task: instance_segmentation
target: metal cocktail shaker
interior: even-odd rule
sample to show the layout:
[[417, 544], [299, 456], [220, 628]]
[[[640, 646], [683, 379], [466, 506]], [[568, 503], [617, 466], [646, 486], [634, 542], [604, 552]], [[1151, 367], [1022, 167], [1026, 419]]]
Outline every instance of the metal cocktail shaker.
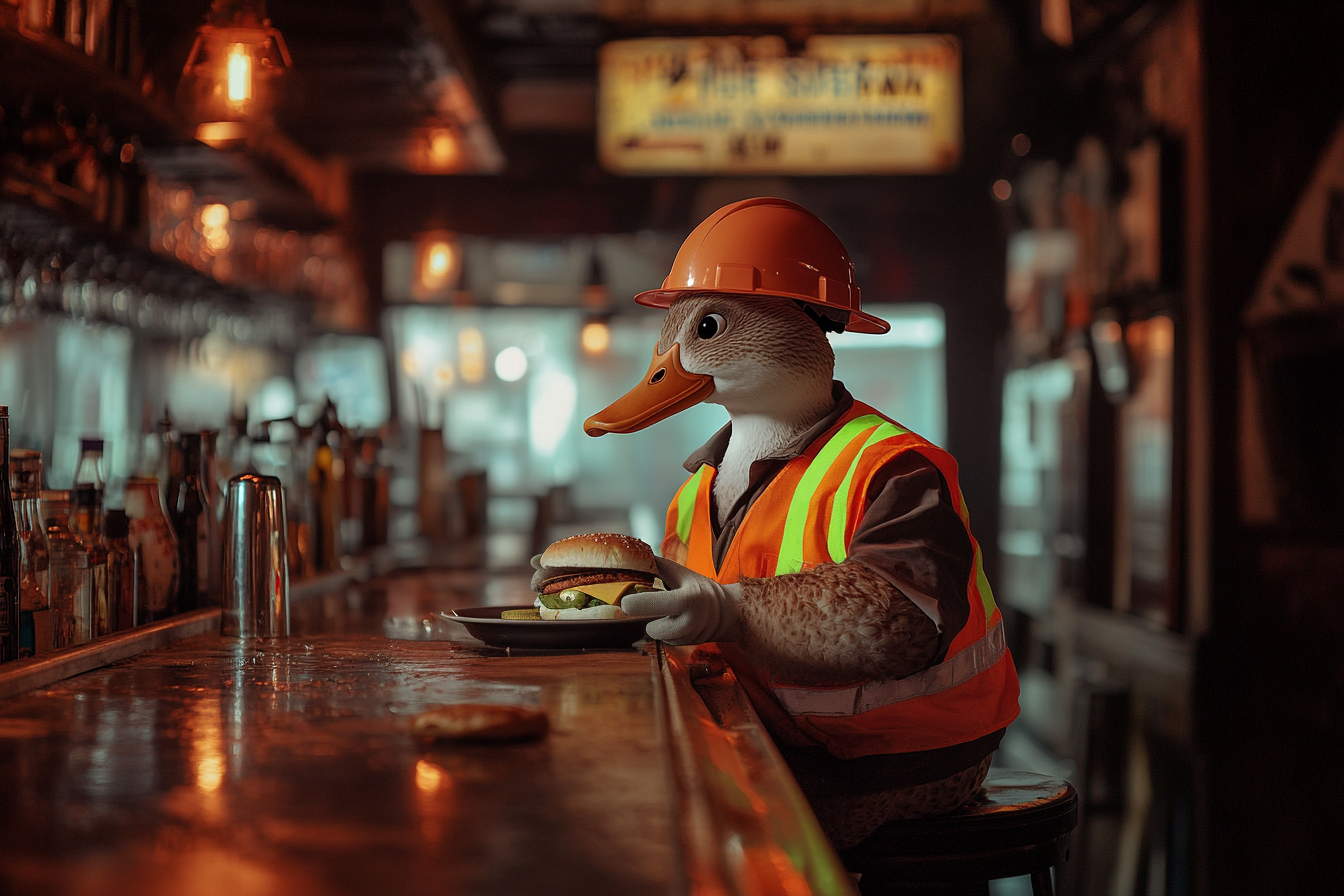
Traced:
[[289, 635], [287, 528], [283, 488], [278, 477], [253, 474], [241, 474], [229, 479], [223, 524], [223, 604], [221, 635], [240, 637], [283, 637]]

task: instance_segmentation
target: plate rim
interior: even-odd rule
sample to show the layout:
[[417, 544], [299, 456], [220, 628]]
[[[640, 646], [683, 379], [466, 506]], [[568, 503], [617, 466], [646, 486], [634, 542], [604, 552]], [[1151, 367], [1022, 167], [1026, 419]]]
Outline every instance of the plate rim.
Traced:
[[[613, 618], [567, 619], [546, 620], [542, 619], [504, 619], [497, 616], [466, 616], [459, 614], [459, 607], [446, 611], [438, 611], [441, 617], [460, 623], [481, 624], [544, 624], [551, 627], [557, 623], [565, 625], [581, 624], [585, 625], [602, 624], [628, 624], [638, 621], [650, 621], [664, 617], [656, 615], [640, 616], [626, 616]], [[462, 610], [497, 610], [501, 612], [514, 609], [533, 609], [535, 605], [503, 605], [460, 608]]]

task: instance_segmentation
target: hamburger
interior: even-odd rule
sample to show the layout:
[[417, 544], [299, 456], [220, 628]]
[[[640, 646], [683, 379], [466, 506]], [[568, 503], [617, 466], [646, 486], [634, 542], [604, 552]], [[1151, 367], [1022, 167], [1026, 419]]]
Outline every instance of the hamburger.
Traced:
[[651, 547], [642, 540], [625, 535], [595, 533], [572, 536], [553, 543], [542, 553], [539, 568], [533, 579], [533, 588], [536, 593], [535, 605], [542, 619], [606, 619], [626, 617], [619, 604], [626, 594], [662, 590]]

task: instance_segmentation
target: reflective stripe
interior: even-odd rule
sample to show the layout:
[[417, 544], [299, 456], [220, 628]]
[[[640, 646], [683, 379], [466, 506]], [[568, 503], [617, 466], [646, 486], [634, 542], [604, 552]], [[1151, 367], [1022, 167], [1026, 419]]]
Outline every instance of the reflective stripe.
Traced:
[[846, 447], [864, 432], [885, 422], [881, 417], [869, 414], [857, 417], [844, 424], [826, 443], [811, 461], [796, 486], [789, 505], [774, 576], [802, 571], [804, 560], [804, 541], [810, 505], [827, 472]]
[[677, 536], [683, 544], [688, 544], [693, 521], [699, 488], [707, 467], [703, 464], [683, 485], [677, 496], [678, 517], [676, 526]]
[[997, 608], [991, 588], [983, 569], [982, 555], [977, 542], [974, 557], [974, 568], [979, 594], [985, 612], [986, 624], [990, 622]]
[[775, 697], [790, 715], [852, 716], [913, 698], [937, 693], [960, 685], [993, 666], [1003, 657], [1006, 649], [1002, 621], [989, 630], [983, 638], [938, 665], [902, 679], [870, 681], [857, 686], [834, 688], [813, 688], [782, 685], [771, 682], [770, 687]]
[[839, 563], [847, 557], [847, 546], [845, 542], [850, 508], [849, 498], [853, 477], [864, 454], [870, 447], [879, 442], [907, 433], [909, 431], [883, 420], [875, 429], [855, 456], [833, 499], [828, 534], [828, 552], [833, 562]]

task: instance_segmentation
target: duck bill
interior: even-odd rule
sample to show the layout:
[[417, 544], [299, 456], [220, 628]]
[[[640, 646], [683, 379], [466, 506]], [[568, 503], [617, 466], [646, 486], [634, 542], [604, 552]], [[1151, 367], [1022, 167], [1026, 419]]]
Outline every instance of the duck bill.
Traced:
[[590, 436], [600, 436], [609, 432], [620, 433], [635, 432], [699, 403], [714, 392], [713, 376], [705, 374], [690, 374], [682, 367], [679, 360], [680, 344], [675, 342], [667, 351], [660, 355], [656, 352], [646, 375], [640, 383], [611, 405], [585, 420], [584, 431]]

